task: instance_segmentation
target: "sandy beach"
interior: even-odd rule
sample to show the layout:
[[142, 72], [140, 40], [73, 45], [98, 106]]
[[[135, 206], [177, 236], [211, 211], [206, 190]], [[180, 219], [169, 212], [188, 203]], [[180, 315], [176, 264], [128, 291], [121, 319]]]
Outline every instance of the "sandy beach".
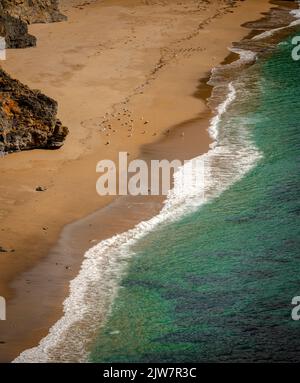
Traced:
[[[250, 32], [241, 26], [245, 22], [256, 19], [271, 6], [268, 0], [225, 1], [218, 0], [209, 2], [190, 0], [180, 3], [173, 1], [104, 0], [100, 1], [61, 1], [61, 11], [68, 16], [68, 21], [60, 23], [31, 25], [30, 32], [38, 38], [38, 47], [21, 50], [10, 50], [3, 66], [11, 76], [57, 100], [59, 105], [59, 118], [71, 130], [64, 147], [55, 151], [39, 150], [10, 154], [0, 161], [1, 182], [0, 187], [0, 245], [15, 252], [0, 253], [0, 294], [7, 299], [8, 320], [0, 323], [0, 362], [10, 361], [25, 349], [35, 346], [62, 313], [62, 302], [68, 294], [69, 281], [78, 273], [85, 250], [101, 240], [129, 229], [142, 220], [148, 219], [160, 210], [163, 197], [99, 197], [95, 188], [97, 178], [96, 165], [102, 158], [117, 161], [119, 151], [129, 152], [129, 158], [178, 158], [184, 160], [206, 152], [211, 141], [207, 131], [210, 113], [204, 101], [209, 92], [200, 80], [207, 77], [211, 69], [226, 59], [231, 42], [240, 40]], [[36, 192], [37, 185], [45, 187], [46, 191]]]

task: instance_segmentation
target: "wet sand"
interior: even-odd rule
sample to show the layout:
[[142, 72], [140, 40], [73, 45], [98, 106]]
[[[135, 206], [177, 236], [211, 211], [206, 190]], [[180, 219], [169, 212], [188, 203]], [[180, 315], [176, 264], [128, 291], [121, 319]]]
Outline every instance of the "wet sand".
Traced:
[[[4, 66], [8, 72], [33, 88], [39, 88], [59, 102], [59, 116], [71, 131], [64, 148], [54, 152], [39, 150], [9, 155], [0, 161], [1, 181], [0, 190], [1, 246], [15, 249], [15, 253], [0, 253], [0, 294], [6, 297], [8, 304], [8, 321], [0, 323], [0, 361], [10, 361], [26, 348], [36, 345], [62, 313], [62, 302], [67, 295], [69, 281], [78, 273], [84, 251], [100, 240], [133, 227], [138, 222], [151, 217], [159, 211], [163, 198], [143, 197], [98, 197], [95, 188], [97, 177], [95, 170], [97, 162], [102, 159], [116, 159], [120, 150], [130, 152], [129, 158], [170, 158], [188, 159], [207, 151], [210, 140], [207, 132], [209, 113], [203, 100], [206, 90], [200, 87], [196, 98], [198, 78], [204, 78], [210, 69], [223, 60], [232, 41], [240, 40], [249, 31], [239, 26], [244, 22], [258, 18], [261, 12], [270, 8], [267, 0], [237, 2], [237, 7], [227, 6], [225, 1], [213, 1], [199, 10], [196, 1], [186, 1], [183, 7], [170, 2], [163, 6], [157, 1], [147, 6], [137, 1], [97, 1], [82, 7], [61, 7], [70, 19], [66, 23], [30, 26], [30, 31], [38, 37], [38, 48], [10, 52]], [[40, 193], [34, 192], [37, 185], [47, 186], [47, 191]]]

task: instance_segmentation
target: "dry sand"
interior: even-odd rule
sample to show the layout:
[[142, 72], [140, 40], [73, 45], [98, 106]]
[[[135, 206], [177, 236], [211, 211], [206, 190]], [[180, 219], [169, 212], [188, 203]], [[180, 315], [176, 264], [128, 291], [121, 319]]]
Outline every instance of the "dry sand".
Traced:
[[[8, 320], [0, 323], [0, 361], [9, 361], [26, 348], [34, 346], [61, 314], [61, 304], [68, 292], [68, 283], [78, 272], [84, 251], [97, 241], [127, 229], [142, 219], [147, 219], [159, 211], [162, 199], [145, 198], [125, 199], [98, 196], [95, 187], [97, 178], [96, 165], [100, 159], [117, 159], [118, 151], [128, 151], [131, 159], [140, 156], [160, 158], [176, 156], [187, 159], [208, 150], [208, 112], [204, 101], [195, 96], [199, 80], [226, 57], [231, 42], [239, 40], [249, 32], [240, 24], [257, 18], [271, 6], [267, 0], [236, 1], [233, 7], [232, 1], [218, 0], [208, 2], [195, 0], [177, 1], [106, 0], [100, 1], [62, 1], [62, 9], [68, 17], [68, 22], [30, 26], [30, 32], [38, 37], [38, 47], [30, 49], [9, 51], [7, 61], [2, 65], [9, 73], [31, 87], [39, 89], [59, 102], [59, 117], [71, 131], [63, 148], [57, 151], [40, 150], [11, 154], [0, 160], [1, 183], [0, 188], [0, 246], [16, 250], [12, 253], [0, 253], [0, 294], [8, 300]], [[45, 192], [35, 192], [37, 185], [47, 187]], [[100, 209], [112, 202], [108, 208]], [[145, 146], [156, 141], [155, 145]]]

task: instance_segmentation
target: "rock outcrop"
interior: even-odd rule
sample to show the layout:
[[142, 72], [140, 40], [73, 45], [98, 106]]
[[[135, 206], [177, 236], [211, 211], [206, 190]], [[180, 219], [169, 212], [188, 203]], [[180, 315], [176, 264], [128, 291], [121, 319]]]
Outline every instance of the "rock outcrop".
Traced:
[[37, 45], [35, 37], [28, 34], [28, 29], [27, 24], [34, 23], [40, 23], [61, 21], [66, 19], [66, 17], [60, 13], [57, 0], [0, 0], [0, 37], [4, 37], [6, 41], [6, 48], [23, 48]]
[[[61, 147], [68, 133], [68, 129], [61, 124], [57, 117], [57, 103], [52, 99], [44, 95], [39, 91], [30, 89], [18, 81], [13, 79], [5, 72], [0, 67], [0, 153], [39, 148], [48, 148], [53, 149]], [[36, 41], [35, 37], [28, 34], [28, 23], [61, 21], [66, 18], [58, 11], [58, 1], [54, 0], [0, 0], [0, 36], [5, 38], [6, 48], [23, 48], [36, 45]]]
[[5, 13], [16, 18], [19, 18], [28, 23], [39, 23], [54, 22], [61, 21], [66, 19], [66, 17], [60, 13], [58, 5], [58, 0], [0, 0], [0, 14]]
[[39, 148], [48, 148], [53, 149], [61, 147], [65, 138], [68, 133], [68, 129], [61, 124], [57, 117], [57, 102], [36, 90], [32, 90], [18, 81], [11, 78], [0, 68], [0, 153]]
[[36, 45], [36, 38], [28, 33], [28, 27], [26, 22], [21, 20], [22, 19], [15, 18], [7, 14], [0, 14], [0, 36], [5, 38], [6, 48], [24, 48]]

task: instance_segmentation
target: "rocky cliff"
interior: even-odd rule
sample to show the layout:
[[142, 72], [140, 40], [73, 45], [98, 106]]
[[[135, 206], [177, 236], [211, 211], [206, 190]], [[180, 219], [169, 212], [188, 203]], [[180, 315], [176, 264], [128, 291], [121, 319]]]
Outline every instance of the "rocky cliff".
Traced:
[[4, 12], [14, 17], [19, 18], [28, 23], [36, 23], [55, 22], [64, 20], [65, 16], [60, 13], [58, 5], [58, 0], [0, 0], [0, 13]]
[[[13, 79], [0, 68], [0, 153], [37, 148], [59, 148], [63, 143], [68, 131], [56, 117], [57, 113], [57, 102], [37, 91], [30, 89], [18, 81]], [[28, 0], [0, 0], [0, 36], [5, 37], [6, 48], [23, 48], [36, 45], [36, 41], [35, 37], [28, 34], [28, 28], [27, 23], [38, 22], [48, 22], [61, 21], [65, 17], [58, 11], [58, 1], [54, 0], [38, 0], [34, 1]]]
[[39, 23], [61, 21], [67, 18], [59, 12], [58, 4], [58, 0], [0, 0], [0, 36], [5, 38], [7, 48], [23, 48], [36, 45], [36, 38], [28, 34], [28, 29], [27, 24], [32, 23]]
[[58, 148], [62, 145], [65, 138], [68, 133], [68, 129], [62, 125], [60, 121], [56, 118], [57, 110], [57, 102], [37, 91], [30, 89], [18, 81], [11, 78], [0, 68], [0, 152], [7, 152], [19, 150], [24, 150], [36, 148], [48, 148], [53, 149]]
[[0, 14], [0, 36], [5, 38], [6, 48], [23, 48], [37, 45], [36, 44], [36, 38], [28, 33], [28, 28], [26, 22], [19, 19], [13, 17], [7, 14], [3, 13], [4, 14]]

